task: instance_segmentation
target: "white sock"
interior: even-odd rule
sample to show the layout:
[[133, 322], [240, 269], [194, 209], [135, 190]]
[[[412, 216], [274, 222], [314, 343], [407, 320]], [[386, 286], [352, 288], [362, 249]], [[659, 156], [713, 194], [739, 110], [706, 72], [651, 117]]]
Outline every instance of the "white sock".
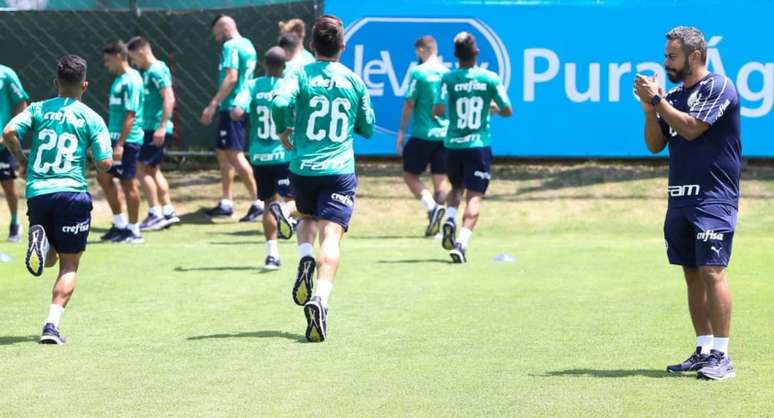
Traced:
[[703, 335], [696, 337], [696, 347], [701, 347], [701, 354], [708, 355], [713, 347], [714, 343], [713, 339], [713, 335]]
[[140, 235], [140, 233], [139, 224], [135, 223], [133, 224], [127, 224], [127, 228], [131, 231], [136, 235]]
[[167, 216], [172, 215], [175, 213], [175, 210], [172, 204], [167, 204], [162, 207], [162, 211], [163, 215]]
[[233, 202], [232, 200], [223, 198], [222, 200], [221, 198], [219, 205], [222, 207], [220, 208], [228, 209], [232, 209], [233, 207]]
[[447, 207], [446, 210], [446, 217], [447, 219], [451, 219], [456, 222], [456, 218], [457, 208], [455, 207]]
[[717, 351], [719, 351], [725, 354], [728, 354], [728, 348], [729, 338], [727, 337], [714, 337], [713, 342], [713, 349]]
[[427, 212], [432, 211], [436, 206], [437, 205], [431, 193], [427, 189], [423, 189], [425, 190], [422, 190], [420, 200]]
[[469, 240], [470, 240], [472, 234], [472, 230], [464, 227], [461, 229], [457, 238], [457, 242], [461, 244], [463, 248], [467, 248]]
[[285, 217], [290, 217], [290, 211], [286, 202], [284, 199], [280, 199], [279, 202], [279, 203], [281, 210]]
[[324, 308], [327, 308], [330, 295], [333, 287], [333, 283], [328, 280], [318, 280], [317, 283], [315, 296], [321, 297], [321, 302]]
[[276, 240], [268, 240], [266, 241], [267, 249], [267, 255], [273, 257], [277, 259], [279, 259], [278, 241]]
[[119, 229], [123, 229], [127, 227], [127, 220], [126, 216], [122, 213], [118, 214], [114, 214], [113, 217], [113, 224]]
[[260, 200], [256, 200], [251, 204], [254, 206], [261, 209], [264, 209], [264, 203]]
[[302, 243], [298, 245], [298, 251], [299, 257], [304, 258], [302, 257], [308, 256], [313, 257], [314, 248], [312, 244], [310, 243]]
[[149, 213], [155, 216], [162, 216], [163, 214], [161, 206], [155, 206], [150, 208], [149, 209]]
[[51, 304], [49, 309], [49, 313], [45, 323], [50, 323], [54, 324], [58, 329], [60, 321], [62, 315], [64, 311], [63, 307], [55, 304]]

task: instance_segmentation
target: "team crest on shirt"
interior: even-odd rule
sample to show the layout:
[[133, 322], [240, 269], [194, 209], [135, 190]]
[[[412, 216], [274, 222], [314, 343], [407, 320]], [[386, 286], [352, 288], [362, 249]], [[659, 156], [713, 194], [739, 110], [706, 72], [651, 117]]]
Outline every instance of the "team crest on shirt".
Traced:
[[688, 97], [687, 104], [688, 108], [691, 108], [702, 99], [701, 95], [698, 88]]

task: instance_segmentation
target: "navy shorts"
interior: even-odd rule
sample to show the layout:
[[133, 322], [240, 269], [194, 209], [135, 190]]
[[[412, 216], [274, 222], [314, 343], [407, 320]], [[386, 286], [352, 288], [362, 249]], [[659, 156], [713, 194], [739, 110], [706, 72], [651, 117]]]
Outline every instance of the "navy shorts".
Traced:
[[113, 175], [121, 180], [130, 180], [134, 178], [136, 174], [138, 157], [141, 149], [141, 145], [135, 144], [125, 143], [122, 158], [120, 164], [115, 164], [115, 161], [109, 172]]
[[405, 146], [402, 153], [403, 159], [403, 171], [416, 175], [424, 173], [428, 165], [430, 165], [431, 174], [437, 175], [446, 173], [447, 165], [447, 155], [443, 141], [432, 141], [411, 137]]
[[357, 178], [354, 174], [344, 175], [310, 176], [301, 176], [290, 173], [296, 200], [296, 206], [299, 213], [312, 216], [318, 220], [327, 220], [341, 225], [347, 232], [354, 208], [355, 195], [357, 184]]
[[90, 227], [92, 204], [91, 194], [84, 192], [61, 192], [37, 196], [27, 200], [29, 225], [41, 225], [44, 229], [51, 246], [59, 253], [70, 254], [80, 253], [85, 250]]
[[7, 148], [3, 148], [0, 152], [0, 181], [12, 180], [16, 178], [16, 172], [17, 164], [16, 160]]
[[244, 152], [246, 148], [246, 140], [248, 115], [246, 114], [238, 121], [231, 120], [230, 111], [220, 111], [218, 115], [218, 127], [216, 149], [221, 150], [232, 150]]
[[278, 194], [283, 197], [288, 198], [293, 196], [290, 177], [289, 166], [288, 162], [283, 164], [261, 165], [253, 165], [253, 171], [257, 186], [257, 194], [259, 199], [264, 201]]
[[689, 267], [706, 266], [728, 266], [731, 256], [733, 239], [737, 218], [737, 210], [734, 206], [726, 204], [705, 204], [700, 206], [680, 207], [670, 207], [667, 211], [664, 227], [664, 232], [667, 249], [667, 254], [670, 264], [680, 265]]
[[468, 190], [485, 194], [491, 179], [492, 152], [490, 147], [478, 147], [480, 148], [457, 149], [447, 149], [447, 175], [451, 185], [455, 188], [463, 187]]
[[152, 145], [153, 139], [154, 131], [145, 131], [144, 136], [143, 144], [139, 152], [138, 161], [146, 166], [158, 166], [162, 162], [164, 154], [165, 144], [172, 139], [172, 135], [167, 133], [165, 136], [165, 143], [160, 146]]

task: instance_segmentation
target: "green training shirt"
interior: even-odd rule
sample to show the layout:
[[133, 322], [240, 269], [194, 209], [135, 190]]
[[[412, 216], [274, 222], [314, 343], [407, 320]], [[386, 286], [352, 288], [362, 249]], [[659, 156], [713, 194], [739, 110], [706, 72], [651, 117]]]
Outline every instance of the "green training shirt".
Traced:
[[253, 44], [249, 39], [239, 36], [224, 42], [222, 49], [219, 65], [219, 77], [218, 86], [222, 85], [227, 69], [236, 69], [237, 73], [237, 82], [233, 89], [225, 99], [220, 103], [219, 110], [224, 111], [230, 111], [234, 100], [243, 87], [246, 82], [253, 79], [257, 61], [257, 54]]
[[281, 78], [264, 76], [249, 81], [245, 84], [245, 88], [238, 94], [234, 101], [234, 107], [239, 107], [250, 114], [250, 128], [248, 156], [252, 165], [269, 165], [284, 164], [290, 162], [290, 152], [284, 149], [278, 136], [276, 128], [271, 116], [271, 106], [272, 100], [282, 80]]
[[443, 64], [437, 61], [431, 61], [417, 66], [411, 71], [409, 85], [405, 98], [414, 102], [411, 136], [421, 139], [433, 141], [443, 141], [447, 133], [448, 121], [445, 117], [433, 117], [433, 107], [440, 92], [441, 79], [443, 75], [449, 71]]
[[[24, 89], [16, 73], [10, 68], [6, 66], [0, 65], [0, 130], [4, 128], [13, 115], [13, 113], [20, 103], [29, 100], [29, 96]], [[4, 145], [0, 144], [0, 150], [4, 149]]]
[[108, 125], [110, 137], [113, 142], [117, 141], [122, 130], [126, 112], [135, 112], [135, 120], [125, 143], [142, 145], [144, 137], [142, 125], [143, 119], [143, 105], [144, 94], [143, 79], [139, 72], [129, 67], [123, 74], [117, 76], [114, 80], [110, 89], [109, 106], [109, 120]]
[[[142, 125], [144, 130], [149, 131], [154, 131], [159, 128], [163, 114], [163, 99], [160, 92], [164, 89], [172, 87], [172, 77], [169, 67], [162, 61], [157, 60], [152, 63], [148, 69], [143, 72], [144, 96], [143, 118]], [[173, 124], [171, 120], [166, 125], [166, 130], [169, 135], [173, 132]]]

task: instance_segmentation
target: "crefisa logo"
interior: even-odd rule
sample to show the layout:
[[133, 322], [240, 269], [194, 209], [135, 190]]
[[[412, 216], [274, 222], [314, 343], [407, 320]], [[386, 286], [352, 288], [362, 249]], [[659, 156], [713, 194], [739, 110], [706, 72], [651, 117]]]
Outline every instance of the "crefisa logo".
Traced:
[[440, 60], [449, 68], [455, 68], [457, 63], [454, 53], [453, 37], [460, 32], [467, 31], [475, 36], [480, 52], [478, 64], [498, 74], [507, 88], [511, 79], [510, 59], [504, 44], [493, 30], [480, 20], [472, 18], [457, 18], [365, 17], [351, 23], [345, 30], [346, 48], [341, 61], [363, 79], [369, 91], [377, 117], [376, 130], [389, 135], [395, 134], [399, 126], [401, 109], [408, 86], [410, 72], [418, 63], [414, 46], [416, 40], [421, 36], [430, 35], [437, 40]]

